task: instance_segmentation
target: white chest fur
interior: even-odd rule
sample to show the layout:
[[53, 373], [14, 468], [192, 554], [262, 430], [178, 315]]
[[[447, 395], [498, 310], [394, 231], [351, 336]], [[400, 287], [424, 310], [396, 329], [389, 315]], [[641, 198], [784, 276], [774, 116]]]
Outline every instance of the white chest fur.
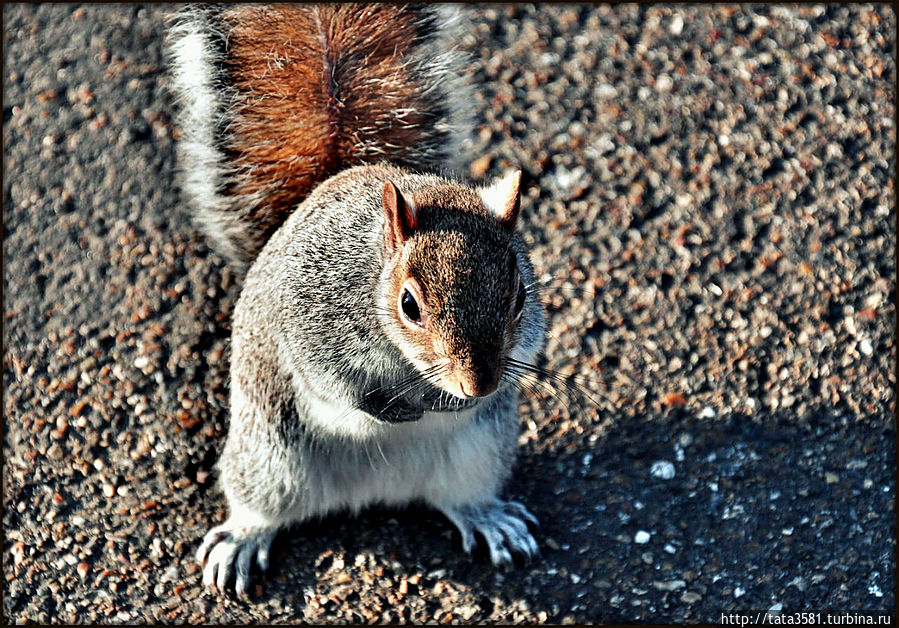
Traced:
[[307, 477], [309, 492], [299, 506], [304, 512], [294, 513], [297, 519], [305, 518], [304, 514], [319, 514], [347, 508], [355, 511], [374, 503], [398, 505], [417, 500], [443, 504], [469, 503], [494, 496], [496, 489], [497, 465], [501, 464], [499, 434], [474, 418], [481, 408], [471, 408], [457, 412], [426, 412], [419, 421], [395, 424], [379, 422], [362, 412], [310, 396], [307, 400], [308, 419], [340, 440], [340, 445], [334, 449], [334, 455], [347, 460], [330, 460], [328, 465], [316, 464], [314, 469], [303, 469], [304, 474], [317, 473], [317, 477]]

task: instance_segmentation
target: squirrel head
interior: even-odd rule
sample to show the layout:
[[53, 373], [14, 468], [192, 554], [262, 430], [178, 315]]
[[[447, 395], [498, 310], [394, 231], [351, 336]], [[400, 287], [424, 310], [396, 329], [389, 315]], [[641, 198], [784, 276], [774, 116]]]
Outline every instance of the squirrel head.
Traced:
[[505, 357], [514, 349], [518, 328], [528, 297], [520, 269], [521, 260], [512, 241], [520, 207], [520, 171], [513, 171], [488, 188], [476, 189], [450, 182], [404, 194], [391, 180], [383, 185], [382, 202], [385, 220], [384, 245], [389, 262], [383, 307], [394, 343], [431, 383], [461, 399], [487, 396], [497, 389], [503, 374]]

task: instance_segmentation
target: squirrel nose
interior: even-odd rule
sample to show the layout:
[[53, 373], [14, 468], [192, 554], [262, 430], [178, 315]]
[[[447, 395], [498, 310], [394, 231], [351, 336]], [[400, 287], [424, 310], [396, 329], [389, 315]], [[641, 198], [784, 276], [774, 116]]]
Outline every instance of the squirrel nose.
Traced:
[[458, 385], [463, 394], [469, 397], [484, 397], [494, 392], [498, 387], [499, 379], [497, 376], [497, 370], [495, 367], [481, 364], [479, 368], [467, 369], [461, 373], [458, 379]]

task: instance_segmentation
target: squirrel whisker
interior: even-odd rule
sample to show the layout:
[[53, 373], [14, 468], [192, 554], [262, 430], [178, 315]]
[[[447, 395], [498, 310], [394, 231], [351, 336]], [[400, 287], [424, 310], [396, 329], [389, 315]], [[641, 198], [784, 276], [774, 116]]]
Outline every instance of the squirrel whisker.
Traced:
[[594, 399], [588, 391], [587, 386], [582, 382], [587, 382], [599, 385], [602, 382], [582, 376], [572, 375], [566, 376], [553, 370], [522, 362], [508, 357], [506, 361], [507, 368], [517, 372], [521, 375], [531, 375], [537, 381], [546, 384], [550, 383], [539, 378], [542, 377], [547, 378], [551, 382], [562, 385], [567, 391], [580, 394], [598, 408], [600, 403]]

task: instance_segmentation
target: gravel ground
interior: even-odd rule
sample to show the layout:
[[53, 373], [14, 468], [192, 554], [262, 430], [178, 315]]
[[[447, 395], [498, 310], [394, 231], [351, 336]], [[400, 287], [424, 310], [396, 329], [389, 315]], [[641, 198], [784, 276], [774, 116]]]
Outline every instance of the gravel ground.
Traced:
[[466, 6], [474, 24], [460, 45], [472, 52], [480, 123], [470, 175], [479, 180], [521, 164], [528, 181], [523, 228], [545, 282], [552, 334], [545, 363], [582, 387], [578, 393], [542, 380], [522, 403], [521, 455], [508, 494], [527, 503], [541, 521], [542, 556], [530, 564], [496, 571], [481, 553], [467, 559], [449, 523], [427, 509], [371, 510], [356, 518], [336, 517], [298, 527], [276, 540], [271, 572], [247, 603], [202, 591], [193, 553], [209, 524], [223, 521], [226, 505], [211, 470], [226, 431], [229, 320], [240, 285], [192, 227], [173, 180], [175, 136], [161, 47], [165, 6], [3, 5], [3, 202], [4, 318], [3, 615], [11, 622], [410, 622], [473, 623], [719, 622], [721, 613], [744, 609], [894, 609], [896, 588], [895, 275], [896, 16], [891, 6]]

